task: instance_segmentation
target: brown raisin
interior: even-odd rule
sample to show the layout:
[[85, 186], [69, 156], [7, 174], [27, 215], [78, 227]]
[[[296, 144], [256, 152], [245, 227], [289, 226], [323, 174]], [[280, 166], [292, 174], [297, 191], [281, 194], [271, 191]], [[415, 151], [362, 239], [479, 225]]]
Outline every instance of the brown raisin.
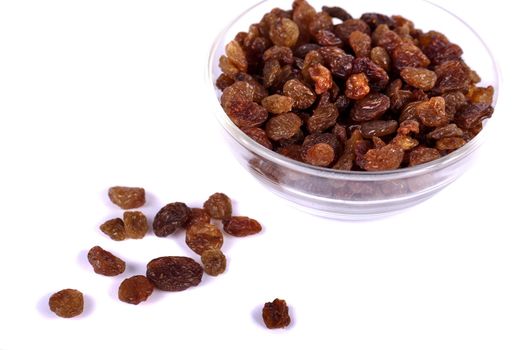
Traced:
[[222, 220], [231, 217], [232, 213], [232, 204], [230, 198], [226, 195], [222, 193], [215, 193], [209, 197], [204, 203], [203, 207], [206, 212], [213, 218]]
[[165, 205], [155, 216], [152, 224], [155, 235], [159, 237], [165, 237], [173, 233], [177, 230], [184, 227], [190, 218], [191, 214], [190, 208], [185, 204], [181, 202], [176, 202]]
[[350, 138], [345, 141], [343, 153], [342, 154], [332, 168], [340, 170], [352, 170], [353, 165], [355, 158], [355, 146], [357, 142], [363, 139], [360, 129], [356, 129], [351, 132]]
[[447, 61], [454, 60], [460, 60], [462, 53], [462, 49], [458, 45], [450, 43], [447, 37], [441, 33], [434, 31], [430, 31], [423, 34], [418, 37], [420, 47], [432, 62], [432, 64], [437, 65]]
[[436, 141], [436, 149], [442, 151], [451, 151], [459, 148], [465, 145], [466, 141], [461, 137], [445, 137]]
[[331, 16], [325, 12], [317, 12], [313, 17], [308, 26], [309, 32], [312, 36], [314, 36], [320, 31], [325, 30], [332, 31], [333, 29], [333, 25]]
[[393, 49], [391, 56], [394, 67], [400, 71], [404, 68], [409, 67], [421, 67], [425, 68], [430, 64], [430, 60], [426, 56], [416, 45], [409, 43], [403, 42], [398, 46]]
[[445, 108], [447, 116], [451, 119], [455, 116], [456, 112], [461, 110], [462, 108], [466, 106], [467, 102], [465, 95], [459, 91], [454, 91], [443, 94], [442, 96], [445, 100]]
[[425, 126], [432, 127], [438, 127], [446, 125], [449, 121], [445, 111], [445, 100], [440, 96], [436, 97], [432, 97], [427, 101], [417, 102], [415, 106], [415, 112], [418, 118]]
[[292, 64], [294, 63], [294, 59], [292, 50], [288, 47], [280, 46], [272, 46], [264, 52], [263, 56], [263, 60], [266, 61], [271, 60], [269, 59], [274, 59], [278, 61], [282, 64]]
[[435, 67], [435, 72], [437, 76], [437, 80], [435, 85], [433, 91], [440, 94], [455, 90], [467, 91], [470, 81], [470, 69], [463, 63], [459, 61], [447, 61]]
[[278, 147], [277, 152], [282, 155], [297, 161], [301, 161], [302, 163], [302, 155], [301, 157], [302, 146], [297, 144], [291, 144], [279, 148]]
[[364, 170], [371, 171], [380, 171], [393, 170], [399, 168], [404, 156], [404, 152], [402, 148], [397, 145], [389, 144], [383, 147], [368, 150], [364, 156], [364, 161], [363, 166]]
[[265, 87], [266, 88], [272, 87], [275, 83], [278, 77], [281, 67], [278, 60], [274, 59], [270, 59], [264, 63], [263, 72], [262, 70], [264, 88]]
[[238, 81], [242, 81], [248, 83], [253, 89], [253, 91], [251, 99], [255, 102], [259, 104], [261, 103], [262, 99], [269, 95], [267, 91], [261, 83], [260, 83], [254, 78], [250, 75], [246, 73], [241, 72], [237, 74], [236, 73], [235, 80]]
[[216, 86], [222, 91], [226, 88], [232, 85], [235, 81], [235, 80], [223, 73], [217, 78], [216, 82]]
[[147, 300], [154, 290], [154, 286], [152, 282], [145, 276], [141, 275], [136, 275], [122, 281], [119, 287], [118, 293], [118, 297], [120, 301], [131, 304], [136, 305]]
[[368, 84], [368, 79], [364, 73], [356, 73], [358, 74], [353, 74], [347, 79], [346, 83], [345, 96], [351, 99], [358, 100], [364, 98], [370, 92], [370, 88]]
[[289, 97], [293, 99], [293, 107], [299, 109], [305, 109], [310, 107], [316, 100], [316, 95], [305, 85], [296, 79], [291, 79], [285, 83], [283, 87], [283, 91], [284, 95]]
[[370, 138], [374, 136], [381, 137], [395, 133], [397, 129], [398, 125], [397, 121], [393, 120], [376, 120], [367, 122], [361, 124], [361, 132], [364, 137]]
[[269, 149], [272, 149], [272, 145], [270, 141], [267, 136], [265, 131], [259, 127], [253, 127], [249, 128], [246, 128], [242, 129], [246, 135], [247, 135], [252, 139], [263, 146]]
[[95, 273], [100, 274], [106, 276], [115, 276], [120, 274], [124, 272], [126, 267], [126, 263], [121, 259], [117, 257], [111, 253], [103, 249], [99, 246], [95, 246], [90, 249], [87, 255], [88, 261], [92, 266]]
[[390, 69], [391, 64], [391, 60], [389, 55], [387, 51], [383, 47], [377, 46], [373, 48], [372, 48], [370, 52], [370, 57], [373, 62], [377, 65], [383, 69], [388, 72]]
[[452, 123], [442, 127], [437, 128], [428, 134], [428, 137], [437, 140], [441, 139], [445, 137], [452, 137], [459, 136], [459, 137], [463, 136], [463, 130], [457, 126], [458, 125]]
[[130, 209], [137, 208], [145, 204], [145, 189], [137, 187], [132, 187], [117, 186], [111, 187], [108, 191], [108, 195], [111, 201], [118, 206], [123, 209]]
[[346, 142], [347, 138], [347, 133], [346, 128], [344, 125], [337, 123], [336, 123], [332, 129], [332, 134], [334, 134], [337, 138], [340, 143], [343, 144]]
[[363, 13], [360, 18], [362, 20], [373, 30], [378, 26], [381, 25], [386, 25], [389, 27], [394, 27], [395, 23], [391, 17], [378, 13]]
[[289, 313], [288, 307], [285, 300], [278, 299], [274, 299], [274, 301], [265, 303], [262, 312], [262, 317], [265, 324], [267, 328], [271, 329], [284, 328], [288, 326], [291, 321]]
[[[352, 72], [354, 57], [350, 55], [345, 54], [334, 59], [330, 65], [333, 76], [343, 79], [349, 77]], [[336, 86], [338, 85], [333, 85]]]
[[409, 157], [409, 166], [413, 166], [429, 162], [434, 160], [440, 158], [440, 152], [434, 148], [430, 148], [422, 146], [418, 146], [411, 151]]
[[223, 73], [224, 74], [229, 77], [233, 79], [238, 72], [239, 74], [239, 70], [233, 63], [229, 58], [224, 55], [219, 58], [219, 67]]
[[270, 38], [273, 43], [278, 46], [293, 47], [296, 43], [299, 36], [299, 29], [296, 23], [290, 19], [286, 18], [279, 18], [271, 25], [269, 35]]
[[226, 265], [227, 263], [226, 258], [222, 251], [218, 249], [211, 249], [204, 251], [201, 255], [201, 261], [203, 265], [204, 271], [207, 274], [211, 276], [217, 276], [223, 273], [226, 269]]
[[369, 35], [359, 31], [354, 31], [349, 35], [348, 41], [350, 46], [354, 52], [356, 57], [368, 57], [370, 54], [372, 41]]
[[337, 108], [333, 103], [328, 102], [322, 103], [322, 100], [314, 111], [312, 115], [307, 121], [307, 128], [310, 133], [318, 133], [322, 132], [331, 127], [334, 126], [339, 115], [339, 112]]
[[134, 239], [139, 239], [143, 238], [146, 234], [148, 230], [148, 225], [146, 216], [142, 212], [138, 211], [126, 211], [123, 215], [123, 219], [126, 237]]
[[227, 56], [231, 63], [242, 72], [246, 72], [248, 68], [248, 62], [246, 56], [243, 49], [237, 40], [233, 40], [225, 46], [225, 51]]
[[279, 114], [289, 112], [292, 110], [293, 103], [293, 99], [291, 97], [275, 94], [267, 97], [262, 100], [262, 106], [269, 112], [275, 114]]
[[254, 87], [250, 83], [240, 80], [242, 81], [237, 81], [223, 91], [223, 93], [221, 96], [221, 104], [227, 113], [230, 106], [234, 101], [252, 102], [254, 97]]
[[319, 45], [324, 46], [341, 46], [342, 42], [340, 38], [335, 35], [332, 31], [326, 30], [319, 30], [315, 35], [316, 40]]
[[304, 59], [305, 57], [310, 51], [314, 51], [319, 49], [320, 47], [320, 45], [313, 43], [306, 43], [296, 48], [294, 52], [295, 56], [299, 58]]
[[348, 19], [339, 24], [334, 27], [334, 32], [342, 41], [347, 42], [349, 37], [352, 32], [356, 31], [360, 31], [367, 34], [371, 32], [369, 27], [364, 21], [357, 19]]
[[298, 133], [302, 124], [301, 118], [295, 114], [290, 112], [290, 113], [281, 114], [274, 117], [270, 118], [266, 124], [266, 133], [269, 139], [275, 141], [279, 141], [285, 139], [289, 139]]
[[469, 104], [459, 112], [456, 116], [454, 120], [456, 124], [460, 127], [464, 129], [470, 129], [481, 123], [481, 121], [487, 118], [490, 118], [493, 112], [493, 108], [489, 104], [483, 103], [475, 103], [473, 104]]
[[374, 90], [379, 91], [383, 89], [387, 86], [389, 81], [389, 77], [385, 70], [380, 67], [373, 62], [370, 58], [366, 57], [359, 57], [354, 60], [353, 64], [352, 73], [356, 74], [359, 73], [364, 73], [367, 77], [369, 81], [369, 84]]
[[188, 257], [172, 256], [168, 256], [164, 257], [161, 257], [151, 260], [147, 265], [146, 277], [159, 289], [165, 291], [182, 291], [193, 286], [197, 286], [201, 281], [203, 273], [203, 269], [201, 265], [194, 260]]
[[204, 251], [210, 249], [220, 249], [223, 243], [223, 236], [221, 231], [214, 225], [210, 223], [197, 223], [188, 227], [186, 233], [186, 243], [191, 250], [200, 255]]
[[437, 78], [436, 74], [432, 71], [424, 68], [407, 67], [401, 70], [400, 75], [407, 84], [416, 88], [426, 91], [431, 90], [434, 86], [436, 82]]
[[419, 141], [407, 135], [399, 134], [392, 139], [392, 140], [390, 144], [395, 145], [399, 147], [404, 151], [410, 150], [419, 145]]
[[391, 102], [391, 110], [397, 112], [403, 110], [407, 103], [414, 101], [414, 97], [412, 92], [407, 90], [401, 90], [402, 85], [402, 81], [400, 79], [396, 79], [390, 83], [387, 89], [386, 94], [390, 98]]
[[399, 46], [404, 42], [399, 35], [395, 32], [389, 29], [387, 25], [381, 24], [376, 28], [372, 34], [373, 43], [377, 46], [383, 47], [387, 51], [391, 54], [394, 49]]
[[467, 97], [471, 103], [479, 103], [492, 104], [494, 92], [494, 88], [491, 86], [485, 87], [487, 88], [481, 87], [475, 87], [475, 86], [470, 88]]
[[200, 208], [191, 208], [191, 211], [190, 218], [185, 225], [185, 228], [187, 228], [194, 224], [198, 224], [209, 223], [211, 222], [211, 217], [204, 209]]
[[318, 95], [322, 94], [327, 91], [332, 87], [333, 82], [331, 72], [325, 67], [319, 63], [311, 67], [310, 67], [308, 71], [312, 80], [315, 82], [315, 91]]
[[325, 12], [332, 17], [340, 19], [342, 21], [349, 20], [347, 19], [352, 19], [352, 17], [347, 11], [340, 7], [335, 6], [331, 7], [327, 6], [322, 6], [322, 11]]
[[419, 122], [417, 120], [409, 119], [400, 123], [397, 132], [402, 135], [408, 135], [409, 133], [413, 133], [418, 134], [420, 130], [419, 126]]
[[323, 133], [321, 134], [312, 134], [307, 136], [304, 141], [301, 154], [303, 161], [312, 165], [321, 166], [325, 167], [331, 164], [339, 153], [342, 147], [341, 146], [335, 135], [327, 133]]
[[51, 295], [49, 299], [49, 306], [50, 310], [60, 317], [65, 318], [71, 318], [79, 315], [83, 312], [84, 306], [84, 298], [83, 294], [79, 291], [75, 289], [64, 289]]
[[259, 233], [262, 229], [262, 227], [258, 221], [245, 216], [232, 216], [231, 218], [223, 220], [223, 228], [225, 232], [233, 236], [238, 237], [242, 237]]
[[125, 231], [124, 224], [123, 220], [119, 218], [115, 218], [109, 220], [105, 222], [100, 226], [100, 230], [107, 235], [113, 240], [117, 241], [121, 241], [125, 239], [126, 237]]
[[390, 105], [390, 99], [386, 96], [382, 94], [373, 92], [374, 93], [370, 93], [365, 97], [357, 101], [354, 105], [350, 113], [351, 119], [355, 122], [362, 122], [377, 119], [386, 112]]

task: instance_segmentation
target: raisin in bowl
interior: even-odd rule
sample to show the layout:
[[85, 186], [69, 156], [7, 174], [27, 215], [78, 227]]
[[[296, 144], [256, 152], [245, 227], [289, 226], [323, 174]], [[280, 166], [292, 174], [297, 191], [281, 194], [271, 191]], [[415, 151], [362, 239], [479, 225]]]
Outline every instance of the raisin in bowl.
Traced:
[[[441, 7], [425, 1], [400, 1], [378, 0], [362, 2], [296, 1], [292, 12], [292, 0], [267, 0], [253, 6], [238, 16], [221, 32], [211, 48], [208, 64], [208, 80], [215, 114], [224, 130], [232, 152], [242, 165], [270, 190], [310, 213], [338, 219], [368, 219], [399, 211], [429, 198], [452, 182], [467, 170], [484, 138], [498, 94], [498, 70], [490, 51], [475, 31], [459, 18]], [[261, 22], [263, 16], [269, 25], [256, 28], [250, 25]], [[305, 12], [295, 13], [300, 6], [307, 6]]]

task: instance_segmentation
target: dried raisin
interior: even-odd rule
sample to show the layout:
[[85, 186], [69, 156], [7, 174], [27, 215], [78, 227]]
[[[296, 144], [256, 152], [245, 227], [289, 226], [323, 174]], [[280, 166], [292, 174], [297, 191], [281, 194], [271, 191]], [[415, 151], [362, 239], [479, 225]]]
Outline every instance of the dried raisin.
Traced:
[[84, 308], [84, 298], [83, 294], [79, 291], [75, 289], [64, 289], [51, 295], [49, 299], [49, 306], [50, 310], [60, 317], [65, 318], [71, 318], [79, 315], [83, 312]]
[[290, 112], [290, 113], [281, 114], [274, 117], [270, 118], [266, 124], [266, 133], [269, 139], [274, 141], [278, 141], [292, 138], [292, 137], [298, 133], [302, 124], [301, 118], [295, 114]]
[[201, 265], [194, 260], [188, 257], [172, 256], [168, 256], [164, 257], [160, 257], [152, 260], [147, 264], [147, 269], [146, 276], [155, 286], [157, 288], [164, 291], [182, 291], [191, 287], [200, 284], [203, 273], [203, 269]]
[[177, 230], [184, 227], [190, 218], [191, 214], [191, 210], [187, 206], [187, 205], [181, 202], [176, 202], [168, 204], [162, 208], [160, 210], [155, 216], [152, 224], [155, 235], [159, 237], [165, 237], [173, 233]]
[[105, 222], [100, 226], [100, 230], [107, 235], [113, 240], [117, 241], [121, 241], [125, 239], [126, 237], [125, 229], [123, 220], [119, 218], [115, 218], [109, 220]]
[[274, 301], [265, 303], [262, 312], [262, 317], [265, 324], [267, 328], [271, 329], [284, 328], [290, 324], [291, 320], [289, 314], [289, 310], [285, 300], [278, 299], [274, 299]]
[[118, 298], [123, 302], [131, 304], [136, 305], [147, 300], [154, 290], [154, 286], [152, 282], [146, 277], [141, 275], [137, 275], [126, 279], [122, 281], [119, 287], [118, 294]]
[[204, 210], [213, 218], [222, 220], [231, 217], [232, 213], [232, 204], [230, 198], [226, 195], [222, 193], [215, 193], [209, 197], [207, 201], [203, 205]]
[[120, 274], [124, 272], [126, 267], [126, 263], [121, 259], [117, 257], [111, 253], [103, 249], [99, 246], [95, 246], [90, 249], [87, 255], [88, 261], [92, 266], [95, 273], [100, 274], [106, 276], [115, 276]]
[[199, 255], [204, 251], [210, 249], [220, 249], [223, 243], [223, 237], [222, 233], [219, 228], [214, 225], [210, 223], [197, 223], [188, 227], [186, 233], [186, 237], [185, 241], [189, 248]]
[[148, 225], [146, 216], [142, 212], [138, 211], [126, 211], [123, 215], [123, 219], [126, 237], [134, 239], [139, 239], [143, 238], [146, 234], [148, 230]]
[[262, 227], [258, 221], [245, 216], [232, 216], [231, 218], [223, 220], [223, 228], [225, 232], [233, 236], [240, 237], [251, 235], [258, 233], [262, 230]]
[[226, 258], [222, 251], [218, 249], [211, 249], [204, 251], [201, 255], [201, 261], [203, 265], [204, 271], [207, 274], [211, 276], [217, 276], [223, 273], [226, 269], [226, 265], [227, 263]]
[[117, 186], [111, 187], [108, 191], [108, 195], [111, 201], [118, 206], [123, 209], [130, 209], [137, 208], [145, 204], [145, 189], [137, 187], [132, 187]]

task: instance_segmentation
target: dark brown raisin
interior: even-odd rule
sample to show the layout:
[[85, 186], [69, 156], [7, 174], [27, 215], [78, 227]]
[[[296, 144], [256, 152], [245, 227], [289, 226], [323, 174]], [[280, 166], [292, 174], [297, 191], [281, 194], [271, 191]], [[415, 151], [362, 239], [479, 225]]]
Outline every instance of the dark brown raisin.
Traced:
[[468, 87], [470, 83], [470, 69], [463, 63], [459, 61], [447, 61], [435, 67], [435, 72], [437, 76], [437, 80], [433, 91], [440, 94], [455, 90], [467, 91]]
[[389, 27], [394, 27], [395, 23], [394, 23], [393, 19], [388, 16], [378, 13], [363, 13], [360, 18], [362, 20], [373, 30], [379, 25], [383, 24], [388, 26]]
[[277, 79], [280, 71], [281, 67], [278, 60], [274, 59], [270, 59], [264, 63], [263, 71], [262, 71], [264, 87], [267, 88], [272, 87]]
[[214, 225], [210, 223], [197, 223], [188, 227], [186, 233], [186, 243], [191, 250], [200, 255], [204, 251], [210, 249], [220, 249], [223, 243], [223, 237], [222, 233], [219, 228]]
[[377, 27], [372, 34], [372, 40], [375, 45], [382, 47], [391, 54], [394, 49], [399, 46], [404, 42], [399, 35], [395, 32], [389, 29], [387, 25], [382, 24]]
[[339, 115], [339, 112], [337, 108], [333, 103], [328, 102], [322, 103], [322, 100], [314, 111], [312, 115], [307, 121], [307, 128], [310, 133], [318, 133], [322, 132], [331, 127], [334, 126]]
[[266, 124], [266, 133], [269, 139], [274, 141], [278, 141], [291, 138], [299, 132], [302, 124], [301, 118], [295, 114], [290, 112], [290, 113], [281, 114], [274, 117], [270, 118]]
[[463, 130], [457, 126], [458, 125], [452, 123], [442, 127], [437, 128], [431, 132], [426, 135], [430, 138], [437, 140], [441, 139], [445, 137], [452, 137], [459, 136], [459, 137], [463, 136]]
[[108, 191], [108, 195], [111, 201], [118, 206], [123, 209], [130, 209], [137, 208], [145, 204], [145, 189], [137, 187], [132, 187], [117, 186], [111, 187]]
[[331, 64], [331, 71], [334, 76], [343, 79], [349, 77], [352, 72], [354, 57], [346, 54], [339, 57], [335, 58]]
[[255, 78], [250, 75], [246, 73], [241, 72], [237, 74], [236, 73], [235, 80], [238, 81], [243, 81], [247, 83], [253, 88], [253, 92], [252, 97], [253, 101], [260, 104], [263, 98], [264, 98], [269, 95], [267, 91], [262, 84], [258, 82]]
[[218, 249], [212, 249], [204, 251], [201, 255], [201, 261], [203, 265], [205, 273], [211, 276], [217, 276], [223, 273], [226, 269], [226, 265], [227, 263], [226, 258], [222, 251]]
[[354, 52], [356, 57], [368, 57], [370, 54], [372, 41], [369, 35], [359, 31], [355, 31], [350, 34], [348, 39], [348, 43]]
[[233, 216], [229, 219], [223, 220], [223, 228], [225, 232], [233, 236], [238, 237], [242, 237], [259, 233], [262, 229], [262, 227], [258, 221], [245, 216]]
[[191, 214], [190, 208], [185, 204], [181, 202], [177, 202], [168, 204], [162, 208], [160, 210], [155, 216], [152, 224], [155, 235], [159, 237], [165, 237], [173, 233], [177, 230], [184, 227], [190, 218]]
[[441, 33], [434, 31], [428, 31], [430, 32], [419, 35], [418, 39], [420, 47], [427, 56], [432, 62], [432, 64], [437, 65], [450, 60], [458, 60], [461, 58], [462, 52], [461, 48], [457, 45], [450, 43], [447, 37]]
[[349, 37], [352, 32], [356, 31], [360, 31], [367, 34], [371, 33], [369, 26], [363, 21], [358, 19], [348, 19], [339, 24], [334, 27], [334, 32], [343, 42], [347, 42]]
[[352, 72], [355, 74], [360, 73], [364, 73], [367, 77], [369, 81], [369, 84], [374, 90], [379, 91], [383, 89], [387, 86], [389, 81], [389, 77], [385, 70], [380, 67], [367, 57], [359, 57], [354, 60]]
[[389, 144], [383, 147], [368, 150], [364, 156], [363, 168], [368, 171], [380, 171], [393, 170], [399, 168], [404, 156], [404, 152], [402, 148], [397, 145]]
[[215, 219], [220, 219], [220, 220], [229, 218], [232, 214], [232, 204], [230, 198], [226, 195], [222, 193], [215, 193], [209, 197], [204, 203], [203, 207], [210, 216]]
[[370, 138], [374, 136], [381, 137], [395, 133], [397, 129], [398, 125], [397, 121], [393, 120], [376, 120], [367, 122], [361, 124], [361, 132], [364, 137]]
[[429, 162], [439, 158], [441, 156], [438, 150], [434, 148], [430, 148], [422, 146], [418, 146], [411, 151], [409, 157], [409, 166], [413, 166]]
[[267, 136], [265, 131], [259, 127], [251, 127], [253, 128], [248, 128], [242, 129], [246, 135], [247, 135], [252, 139], [263, 146], [269, 149], [272, 149], [272, 145], [270, 141]]
[[345, 21], [349, 19], [352, 19], [352, 17], [347, 11], [340, 7], [335, 6], [331, 7], [327, 6], [322, 6], [322, 11], [327, 13], [332, 17], [340, 19], [341, 21]]
[[293, 99], [293, 107], [299, 109], [305, 109], [310, 107], [316, 100], [316, 95], [305, 85], [296, 79], [291, 79], [285, 83], [283, 87], [283, 91], [284, 95], [289, 97]]
[[459, 91], [454, 91], [452, 92], [446, 93], [441, 96], [445, 99], [445, 107], [446, 113], [449, 119], [453, 119], [457, 111], [460, 111], [464, 107], [465, 107], [467, 103], [465, 95]]
[[407, 67], [401, 70], [400, 75], [407, 84], [416, 88], [426, 91], [431, 90], [434, 86], [436, 82], [437, 78], [436, 74], [432, 71], [424, 68]]
[[191, 211], [190, 218], [187, 222], [185, 226], [185, 228], [187, 228], [194, 224], [199, 224], [210, 223], [211, 221], [211, 217], [204, 209], [200, 208], [191, 208]]
[[318, 95], [322, 94], [327, 91], [332, 87], [333, 82], [331, 72], [327, 68], [320, 64], [317, 64], [311, 67], [310, 67], [308, 71], [312, 80], [315, 82], [315, 91]]
[[143, 238], [146, 234], [148, 230], [148, 225], [146, 216], [142, 212], [138, 211], [126, 211], [123, 215], [123, 219], [126, 237], [134, 239], [139, 239]]
[[332, 31], [326, 30], [319, 30], [315, 35], [316, 40], [319, 45], [324, 46], [341, 46], [342, 42], [340, 38], [335, 35]]
[[343, 144], [346, 142], [347, 138], [347, 133], [346, 128], [344, 125], [337, 123], [336, 123], [332, 129], [332, 134], [334, 134], [337, 138], [340, 143]]
[[141, 275], [136, 275], [122, 281], [119, 287], [118, 293], [118, 297], [120, 301], [131, 304], [136, 305], [147, 300], [154, 290], [154, 286], [152, 282], [145, 276]]
[[370, 92], [370, 88], [368, 84], [368, 79], [364, 73], [356, 73], [358, 74], [353, 74], [347, 79], [346, 83], [345, 96], [351, 99], [357, 100], [365, 97]]
[[317, 12], [310, 22], [308, 27], [309, 31], [309, 32], [312, 36], [316, 36], [319, 32], [324, 30], [331, 31], [333, 30], [333, 25], [331, 16], [325, 12]]
[[350, 137], [345, 141], [343, 153], [342, 154], [332, 168], [340, 170], [352, 170], [353, 165], [355, 158], [355, 146], [357, 142], [363, 140], [362, 135], [360, 129], [356, 129], [352, 131]]
[[147, 265], [147, 270], [146, 277], [159, 289], [165, 291], [182, 291], [190, 287], [198, 285], [201, 281], [203, 273], [203, 269], [201, 265], [194, 260], [188, 257], [170, 256], [161, 257], [151, 260]]
[[386, 112], [390, 105], [390, 99], [386, 96], [382, 94], [373, 92], [374, 93], [370, 93], [365, 97], [357, 101], [354, 105], [350, 113], [351, 119], [355, 122], [362, 122], [377, 119]]
[[285, 113], [291, 111], [293, 104], [293, 100], [291, 97], [275, 94], [267, 97], [262, 100], [262, 106], [269, 112], [274, 114], [278, 114]]
[[481, 123], [485, 118], [490, 118], [493, 112], [493, 108], [489, 104], [483, 103], [476, 103], [472, 104], [469, 104], [464, 108], [456, 116], [454, 120], [456, 124], [460, 127], [464, 129], [470, 129]]
[[71, 318], [79, 315], [83, 312], [84, 308], [84, 299], [83, 294], [79, 291], [75, 289], [64, 289], [51, 295], [49, 299], [49, 309], [53, 312], [58, 316], [64, 318]]
[[302, 155], [301, 157], [302, 146], [298, 144], [291, 144], [279, 148], [278, 147], [277, 152], [282, 155], [297, 161], [301, 161], [302, 163]]
[[274, 301], [265, 303], [262, 312], [262, 317], [265, 324], [267, 328], [272, 329], [284, 328], [288, 326], [291, 321], [289, 313], [288, 307], [285, 300], [278, 299], [274, 299]]
[[109, 220], [105, 222], [100, 226], [100, 230], [107, 235], [113, 240], [117, 241], [121, 241], [125, 239], [126, 237], [125, 229], [123, 220], [119, 218], [115, 218]]
[[313, 43], [306, 43], [296, 48], [294, 52], [295, 56], [299, 58], [304, 59], [305, 57], [310, 51], [314, 51], [319, 49], [320, 47], [320, 45]]
[[124, 272], [126, 267], [126, 263], [121, 259], [115, 256], [111, 253], [103, 249], [99, 246], [95, 246], [90, 249], [87, 255], [88, 261], [92, 266], [95, 273], [100, 274], [106, 276], [115, 276], [120, 274]]
[[390, 83], [387, 89], [386, 95], [390, 97], [391, 103], [391, 111], [398, 112], [404, 109], [405, 106], [410, 102], [414, 101], [414, 95], [411, 91], [405, 90], [401, 90], [402, 85], [402, 81], [400, 79], [396, 79]]
[[296, 23], [290, 19], [286, 18], [279, 18], [270, 26], [269, 36], [271, 40], [274, 44], [278, 46], [293, 47], [296, 43], [299, 36], [299, 29]]
[[234, 79], [230, 77], [223, 73], [217, 78], [216, 82], [216, 86], [222, 91], [226, 88], [232, 85], [235, 81]]

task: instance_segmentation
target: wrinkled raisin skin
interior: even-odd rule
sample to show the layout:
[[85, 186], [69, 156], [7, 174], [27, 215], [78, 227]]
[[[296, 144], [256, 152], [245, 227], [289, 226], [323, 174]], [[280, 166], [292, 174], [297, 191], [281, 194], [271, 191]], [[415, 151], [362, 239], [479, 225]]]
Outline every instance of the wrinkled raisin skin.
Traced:
[[71, 318], [79, 315], [83, 312], [84, 306], [84, 299], [83, 295], [80, 291], [73, 289], [64, 289], [53, 294], [49, 299], [49, 306], [50, 310], [60, 317], [65, 318]]
[[119, 218], [115, 218], [107, 221], [100, 225], [100, 230], [108, 236], [113, 240], [118, 241], [123, 241], [126, 237], [125, 228], [123, 220]]
[[289, 313], [288, 307], [285, 300], [278, 299], [274, 299], [274, 301], [265, 303], [262, 312], [262, 317], [265, 324], [267, 328], [272, 329], [284, 328], [288, 326], [291, 321]]
[[255, 234], [261, 232], [262, 228], [261, 224], [257, 220], [244, 216], [233, 216], [229, 219], [223, 220], [223, 228], [225, 232], [233, 236], [238, 237], [242, 237]]
[[147, 271], [146, 276], [155, 286], [157, 288], [164, 291], [183, 291], [193, 286], [197, 286], [201, 281], [203, 273], [203, 269], [202, 266], [192, 259], [187, 257], [166, 256], [168, 257], [161, 257], [151, 260], [147, 265]]
[[207, 275], [213, 276], [217, 276], [225, 272], [226, 268], [227, 262], [225, 255], [218, 249], [211, 249], [203, 252], [201, 256], [201, 261], [203, 265], [204, 271]]
[[116, 186], [112, 187], [108, 190], [108, 195], [111, 201], [122, 209], [132, 209], [137, 208], [145, 204], [145, 189], [137, 187], [132, 187]]
[[123, 215], [123, 219], [126, 237], [134, 239], [139, 239], [143, 238], [146, 234], [148, 230], [148, 225], [146, 216], [142, 212], [138, 211], [126, 211]]
[[186, 232], [186, 237], [185, 241], [189, 248], [199, 255], [201, 255], [205, 250], [214, 249], [220, 249], [223, 243], [223, 237], [222, 233], [219, 228], [214, 225], [210, 223], [197, 223], [189, 226]]
[[120, 301], [131, 304], [136, 305], [147, 300], [154, 290], [154, 286], [152, 282], [146, 277], [141, 275], [137, 275], [126, 279], [122, 281], [119, 287], [118, 293], [118, 297]]
[[155, 235], [159, 237], [165, 237], [173, 233], [177, 230], [184, 227], [190, 218], [191, 214], [191, 210], [184, 203], [180, 202], [177, 202], [168, 204], [162, 208], [160, 210], [155, 216], [152, 224]]
[[226, 195], [222, 193], [215, 193], [209, 197], [207, 201], [204, 203], [203, 207], [210, 216], [215, 219], [220, 219], [220, 220], [229, 218], [232, 214], [232, 204], [230, 198]]
[[115, 276], [120, 274], [124, 272], [126, 267], [126, 263], [121, 259], [117, 257], [111, 253], [103, 249], [99, 246], [95, 246], [89, 250], [87, 256], [89, 262], [92, 266], [95, 273], [106, 276]]

